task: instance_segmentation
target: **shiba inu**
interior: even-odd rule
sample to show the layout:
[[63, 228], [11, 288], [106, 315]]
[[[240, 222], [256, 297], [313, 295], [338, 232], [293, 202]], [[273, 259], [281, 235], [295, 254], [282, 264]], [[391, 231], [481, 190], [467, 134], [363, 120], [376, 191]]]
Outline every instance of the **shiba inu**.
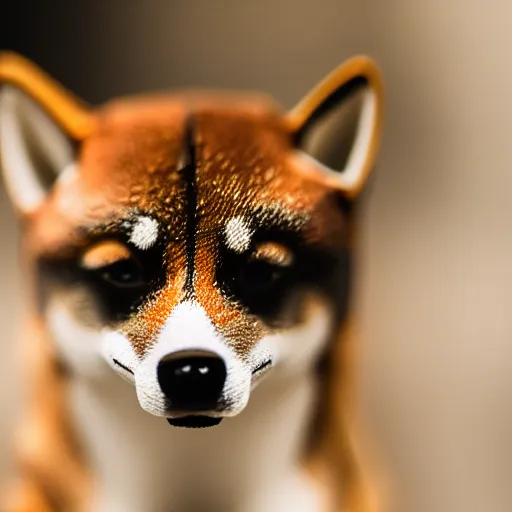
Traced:
[[[76, 511], [113, 512], [272, 512], [375, 511], [354, 417], [351, 393], [352, 340], [348, 332], [356, 202], [374, 166], [382, 124], [382, 80], [377, 66], [367, 56], [354, 57], [329, 75], [293, 109], [285, 113], [266, 96], [250, 93], [189, 91], [116, 99], [97, 109], [87, 106], [24, 57], [7, 52], [1, 55], [0, 156], [6, 187], [21, 220], [23, 266], [29, 292], [26, 328], [21, 337], [29, 391], [25, 419], [16, 436], [20, 481], [8, 493], [5, 507], [9, 512]], [[352, 98], [357, 98], [355, 113], [339, 114]]]

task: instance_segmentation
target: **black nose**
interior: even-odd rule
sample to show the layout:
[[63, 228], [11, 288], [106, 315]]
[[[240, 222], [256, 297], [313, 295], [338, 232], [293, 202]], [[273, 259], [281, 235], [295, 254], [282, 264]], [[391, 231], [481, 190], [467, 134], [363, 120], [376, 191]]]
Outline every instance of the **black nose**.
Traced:
[[157, 373], [159, 383], [162, 391], [169, 400], [173, 410], [188, 411], [204, 411], [214, 409], [222, 393], [226, 377], [226, 367], [222, 359], [214, 353], [206, 352], [192, 352], [187, 351], [170, 354], [164, 357], [158, 364]]

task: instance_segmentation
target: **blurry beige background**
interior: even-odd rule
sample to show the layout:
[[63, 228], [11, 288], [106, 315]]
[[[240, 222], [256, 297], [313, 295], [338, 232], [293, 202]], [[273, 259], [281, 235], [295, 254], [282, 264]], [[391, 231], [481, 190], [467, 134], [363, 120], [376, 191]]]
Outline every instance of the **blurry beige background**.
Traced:
[[[512, 4], [507, 0], [484, 3], [476, 0], [269, 1], [250, 2], [220, 1], [167, 2], [154, 0], [71, 3], [49, 1], [18, 14], [11, 28], [13, 49], [27, 52], [68, 86], [93, 103], [117, 94], [188, 85], [255, 88], [270, 92], [288, 108], [332, 68], [354, 53], [370, 53], [383, 68], [387, 86], [387, 115], [384, 141], [377, 177], [363, 212], [358, 305], [364, 325], [363, 398], [369, 424], [389, 467], [396, 491], [393, 512], [511, 512], [512, 504], [512, 129]], [[0, 192], [1, 263], [0, 268], [0, 323], [3, 332], [0, 362], [0, 479], [8, 473], [9, 432], [19, 407], [20, 381], [14, 350], [17, 341], [14, 330], [21, 300], [16, 253], [16, 227], [4, 193]]]

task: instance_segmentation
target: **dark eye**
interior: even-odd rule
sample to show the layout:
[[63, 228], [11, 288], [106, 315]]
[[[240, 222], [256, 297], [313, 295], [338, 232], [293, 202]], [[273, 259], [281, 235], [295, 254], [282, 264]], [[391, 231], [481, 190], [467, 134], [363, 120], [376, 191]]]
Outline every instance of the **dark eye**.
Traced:
[[249, 291], [258, 292], [264, 291], [272, 287], [282, 276], [285, 269], [261, 260], [254, 260], [246, 263], [241, 272], [240, 279], [240, 284]]
[[143, 278], [141, 270], [136, 261], [132, 258], [128, 259], [124, 259], [98, 269], [99, 273], [104, 280], [118, 287], [135, 287], [143, 284]]
[[80, 261], [80, 265], [85, 269], [93, 272], [107, 282], [118, 287], [136, 287], [144, 284], [143, 275], [141, 268], [136, 258], [127, 246], [115, 240], [103, 240], [89, 247], [83, 254]]

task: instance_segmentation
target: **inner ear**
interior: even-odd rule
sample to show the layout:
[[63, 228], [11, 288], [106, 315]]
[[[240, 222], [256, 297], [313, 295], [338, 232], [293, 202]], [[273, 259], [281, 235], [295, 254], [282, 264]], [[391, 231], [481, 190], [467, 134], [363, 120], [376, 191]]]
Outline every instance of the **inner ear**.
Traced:
[[296, 145], [304, 152], [332, 171], [341, 173], [350, 168], [350, 160], [354, 150], [357, 146], [356, 141], [361, 129], [362, 115], [365, 104], [367, 90], [364, 83], [360, 82], [347, 85], [345, 90], [341, 90], [326, 101], [305, 124], [296, 135]]
[[356, 56], [343, 64], [332, 72], [306, 95], [304, 99], [287, 114], [287, 122], [292, 133], [297, 150], [296, 157], [308, 159], [307, 168], [311, 171], [316, 172], [328, 185], [341, 192], [349, 199], [357, 198], [373, 169], [380, 141], [383, 109], [383, 95], [382, 78], [379, 68], [371, 59], [365, 56]]
[[24, 212], [31, 212], [41, 203], [59, 176], [75, 159], [75, 144], [46, 112], [26, 94], [13, 86], [3, 86], [0, 96], [0, 161], [8, 191], [15, 205]]

